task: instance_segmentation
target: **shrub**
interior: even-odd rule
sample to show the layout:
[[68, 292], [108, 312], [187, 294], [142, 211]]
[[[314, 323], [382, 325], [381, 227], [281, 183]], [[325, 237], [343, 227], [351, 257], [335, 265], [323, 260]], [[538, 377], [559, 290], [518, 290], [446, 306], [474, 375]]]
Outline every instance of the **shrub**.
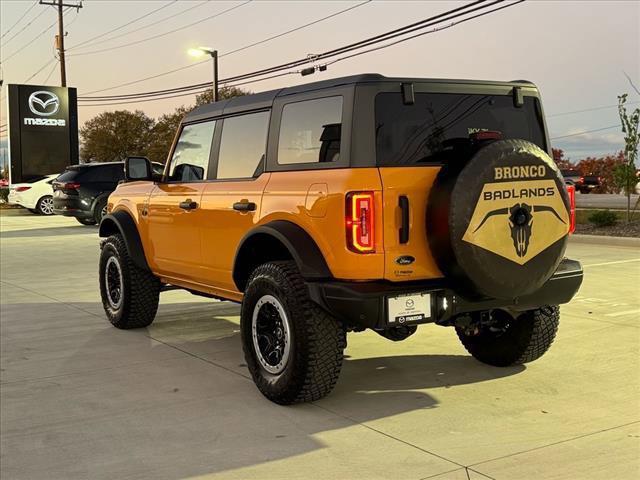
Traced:
[[9, 188], [7, 187], [3, 187], [1, 188], [0, 189], [0, 203], [6, 203], [8, 200]]
[[588, 217], [588, 221], [593, 224], [597, 227], [603, 227], [612, 226], [616, 224], [618, 218], [616, 214], [608, 210], [603, 210], [601, 211], [597, 211], [593, 213]]

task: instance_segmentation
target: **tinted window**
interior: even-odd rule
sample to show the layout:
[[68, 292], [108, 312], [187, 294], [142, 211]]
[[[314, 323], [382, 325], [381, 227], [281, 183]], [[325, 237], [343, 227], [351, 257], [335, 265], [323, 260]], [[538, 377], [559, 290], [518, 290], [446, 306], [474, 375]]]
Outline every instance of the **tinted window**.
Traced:
[[65, 170], [55, 181], [67, 182], [75, 180], [86, 182], [97, 182], [116, 183], [124, 178], [124, 167], [122, 162], [117, 164], [96, 165], [86, 166]]
[[65, 182], [69, 182], [75, 179], [79, 176], [79, 171], [76, 169], [67, 169], [56, 178], [56, 181]]
[[420, 93], [415, 95], [415, 103], [411, 105], [404, 105], [400, 93], [382, 93], [377, 95], [375, 103], [377, 160], [378, 165], [396, 166], [429, 163], [439, 163], [460, 157], [459, 153], [470, 145], [470, 136], [474, 133], [482, 131], [499, 131], [505, 139], [525, 139], [546, 150], [543, 130], [536, 98], [524, 96], [524, 106], [519, 108], [514, 106], [512, 96], [453, 94], [434, 94]]
[[333, 162], [339, 160], [341, 135], [342, 109], [342, 97], [338, 96], [287, 104], [283, 107], [278, 147], [278, 164], [288, 164]]
[[265, 154], [269, 117], [269, 112], [261, 112], [252, 114], [243, 115], [224, 119], [219, 155], [217, 177], [219, 179], [244, 178], [253, 177], [261, 166]]
[[172, 157], [169, 175], [170, 180], [183, 182], [198, 181], [202, 180], [206, 177], [214, 131], [215, 121], [206, 122], [190, 125], [183, 127]]

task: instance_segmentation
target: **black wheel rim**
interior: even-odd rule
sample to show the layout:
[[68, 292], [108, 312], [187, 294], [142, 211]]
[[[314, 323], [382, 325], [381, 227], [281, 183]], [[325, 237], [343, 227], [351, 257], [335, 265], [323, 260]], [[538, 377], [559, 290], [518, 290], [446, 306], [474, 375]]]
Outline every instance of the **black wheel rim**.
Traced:
[[123, 279], [121, 267], [119, 261], [116, 256], [110, 256], [105, 267], [104, 280], [105, 278], [105, 290], [108, 302], [111, 308], [116, 310], [119, 309], [122, 303], [123, 295]]
[[254, 308], [252, 319], [252, 333], [253, 343], [257, 358], [262, 367], [271, 374], [280, 374], [285, 368], [289, 359], [291, 340], [291, 333], [288, 318], [282, 304], [274, 297], [270, 295], [265, 295], [259, 299]]

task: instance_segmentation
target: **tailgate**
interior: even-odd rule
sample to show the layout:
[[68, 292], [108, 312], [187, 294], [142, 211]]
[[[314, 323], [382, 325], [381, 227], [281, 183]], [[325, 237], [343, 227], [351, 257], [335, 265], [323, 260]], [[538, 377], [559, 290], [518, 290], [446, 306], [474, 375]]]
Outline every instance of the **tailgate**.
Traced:
[[431, 254], [427, 239], [426, 222], [426, 212], [429, 193], [440, 167], [383, 167], [379, 168], [383, 191], [383, 212], [385, 264], [384, 278], [393, 281], [402, 281], [438, 278], [443, 276]]

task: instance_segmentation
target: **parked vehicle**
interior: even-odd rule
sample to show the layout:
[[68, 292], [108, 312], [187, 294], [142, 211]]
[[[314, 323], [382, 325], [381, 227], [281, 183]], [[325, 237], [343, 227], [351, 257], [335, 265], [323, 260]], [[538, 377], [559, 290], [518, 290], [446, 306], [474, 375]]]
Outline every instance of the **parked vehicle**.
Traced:
[[28, 183], [23, 183], [13, 184], [9, 186], [8, 203], [21, 206], [36, 214], [49, 215], [53, 215], [53, 192], [52, 183], [58, 174], [53, 174], [34, 179]]
[[561, 173], [567, 185], [572, 185], [576, 187], [576, 190], [579, 190], [579, 187], [584, 183], [584, 178], [579, 170], [573, 169], [561, 169]]
[[154, 179], [148, 159], [126, 159], [126, 180], [111, 194], [99, 234], [103, 239], [99, 264], [100, 293], [106, 316], [115, 327], [123, 329], [146, 327], [154, 320], [161, 290], [178, 287], [199, 295], [241, 302], [241, 336], [247, 366], [260, 392], [278, 404], [318, 400], [332, 390], [341, 369], [347, 333], [371, 329], [393, 342], [406, 339], [423, 323], [454, 327], [462, 344], [475, 358], [490, 365], [505, 366], [535, 361], [549, 349], [559, 325], [559, 305], [570, 301], [582, 283], [582, 265], [563, 256], [575, 218], [573, 187], [566, 188], [551, 156], [538, 91], [532, 83], [390, 78], [370, 74], [340, 78], [230, 99], [194, 109], [183, 120], [162, 179]]
[[598, 188], [602, 186], [602, 180], [600, 176], [594, 175], [583, 175], [583, 182], [576, 188], [580, 193], [587, 194]]
[[[107, 162], [103, 163], [93, 163], [70, 166], [53, 182], [53, 210], [55, 214], [75, 217], [82, 225], [92, 225], [99, 224], [102, 218], [106, 213], [107, 200], [109, 195], [124, 178], [124, 162]], [[161, 174], [164, 165], [154, 163], [153, 167], [156, 173]]]

